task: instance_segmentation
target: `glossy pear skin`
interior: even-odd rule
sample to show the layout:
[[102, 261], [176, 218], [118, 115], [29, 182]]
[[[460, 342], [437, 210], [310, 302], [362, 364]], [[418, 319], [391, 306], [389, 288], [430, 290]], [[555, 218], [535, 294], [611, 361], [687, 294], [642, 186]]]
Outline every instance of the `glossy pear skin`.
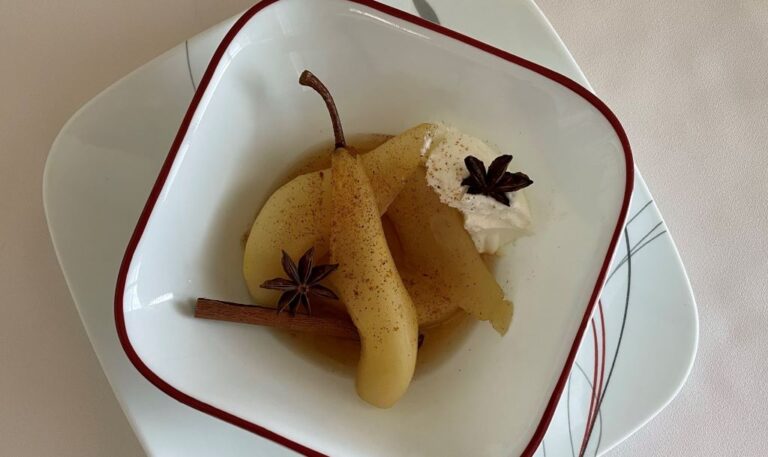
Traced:
[[382, 408], [387, 408], [395, 404], [407, 390], [414, 372], [417, 353], [418, 325], [416, 311], [399, 274], [385, 238], [376, 196], [361, 159], [342, 149], [333, 152], [331, 195], [332, 195], [330, 245], [332, 263], [338, 263], [339, 267], [331, 279], [337, 293], [344, 303], [361, 336], [361, 352], [357, 370], [356, 385], [359, 396], [370, 404]]

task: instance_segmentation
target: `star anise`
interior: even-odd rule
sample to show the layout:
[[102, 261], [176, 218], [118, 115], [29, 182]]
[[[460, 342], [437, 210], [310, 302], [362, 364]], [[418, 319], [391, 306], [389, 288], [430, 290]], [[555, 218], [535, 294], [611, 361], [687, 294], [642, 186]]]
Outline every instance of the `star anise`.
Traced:
[[506, 169], [512, 159], [512, 155], [502, 155], [493, 160], [487, 171], [485, 166], [482, 161], [475, 157], [470, 155], [464, 159], [465, 165], [470, 174], [461, 181], [461, 186], [468, 186], [467, 193], [472, 194], [480, 194], [488, 196], [507, 206], [510, 206], [510, 201], [507, 195], [508, 192], [513, 192], [524, 188], [534, 183], [527, 175], [521, 172], [509, 173]]
[[282, 250], [282, 266], [288, 278], [277, 278], [266, 281], [259, 286], [263, 288], [275, 290], [283, 292], [278, 301], [278, 314], [287, 306], [291, 316], [295, 316], [297, 308], [301, 305], [311, 314], [310, 295], [335, 299], [339, 298], [333, 291], [318, 283], [338, 268], [338, 264], [314, 265], [314, 246], [304, 253], [297, 265], [286, 252]]

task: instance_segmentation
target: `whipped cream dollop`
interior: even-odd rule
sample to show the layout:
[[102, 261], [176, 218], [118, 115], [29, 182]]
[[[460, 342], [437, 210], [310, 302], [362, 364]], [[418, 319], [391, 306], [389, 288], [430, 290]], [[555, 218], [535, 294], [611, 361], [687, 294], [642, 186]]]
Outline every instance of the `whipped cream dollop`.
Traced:
[[513, 241], [526, 231], [531, 222], [529, 207], [523, 191], [508, 193], [510, 207], [505, 205], [488, 196], [468, 194], [461, 182], [468, 174], [464, 159], [469, 155], [475, 156], [488, 167], [493, 160], [502, 154], [480, 139], [463, 133], [452, 127], [440, 125], [433, 139], [426, 162], [427, 174], [427, 182], [438, 195], [442, 202], [459, 210], [464, 217], [464, 226], [472, 238], [477, 249], [481, 253], [495, 254], [500, 249]]

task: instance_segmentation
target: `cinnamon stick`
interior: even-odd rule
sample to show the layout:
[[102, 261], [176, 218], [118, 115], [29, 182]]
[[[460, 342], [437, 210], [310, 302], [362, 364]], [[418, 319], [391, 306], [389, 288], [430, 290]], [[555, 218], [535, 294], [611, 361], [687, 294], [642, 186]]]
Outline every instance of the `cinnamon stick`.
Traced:
[[254, 305], [246, 305], [204, 298], [197, 298], [194, 316], [200, 318], [267, 326], [290, 331], [348, 339], [359, 340], [359, 335], [356, 328], [350, 318], [345, 316], [331, 315], [314, 312], [312, 315], [302, 314], [291, 316], [287, 313], [277, 313], [275, 309]]

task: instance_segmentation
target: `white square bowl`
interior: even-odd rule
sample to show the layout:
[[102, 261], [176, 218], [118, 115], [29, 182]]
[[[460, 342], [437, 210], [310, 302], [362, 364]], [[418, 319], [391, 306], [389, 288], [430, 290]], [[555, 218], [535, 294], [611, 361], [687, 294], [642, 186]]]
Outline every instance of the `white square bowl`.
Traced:
[[[274, 0], [256, 4], [231, 29], [216, 52], [197, 91], [126, 250], [115, 290], [115, 318], [119, 338], [130, 360], [149, 381], [179, 401], [278, 442], [306, 455], [361, 456], [502, 456], [533, 454], [547, 428], [599, 292], [626, 214], [632, 188], [633, 166], [628, 142], [618, 121], [604, 104], [580, 85], [547, 69], [399, 11], [367, 0]], [[515, 155], [514, 168], [526, 171], [537, 183], [527, 192], [534, 219], [534, 233], [507, 249], [493, 268], [498, 281], [515, 303], [515, 318], [508, 334], [502, 339], [487, 325], [478, 326], [454, 353], [437, 368], [417, 375], [405, 397], [389, 411], [372, 408], [356, 397], [353, 379], [300, 359], [267, 329], [193, 319], [194, 298], [204, 296], [243, 302], [250, 301], [241, 276], [241, 238], [261, 204], [308, 147], [331, 139], [329, 120], [317, 97], [296, 83], [305, 67], [319, 76], [333, 90], [347, 133], [383, 132], [396, 133], [423, 121], [446, 121]]]

